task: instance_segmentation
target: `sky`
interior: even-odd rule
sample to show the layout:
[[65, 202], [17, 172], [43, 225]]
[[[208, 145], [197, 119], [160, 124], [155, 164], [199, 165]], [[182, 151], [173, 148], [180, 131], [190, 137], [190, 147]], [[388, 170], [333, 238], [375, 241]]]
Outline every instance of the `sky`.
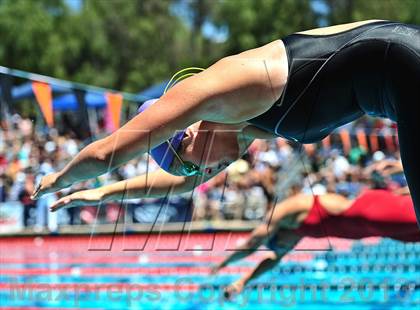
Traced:
[[[228, 37], [228, 29], [225, 27], [217, 27], [212, 23], [210, 21], [206, 21], [203, 26], [202, 31], [203, 36], [207, 38], [211, 39], [219, 43], [226, 41]], [[186, 0], [175, 3], [172, 7], [172, 11], [174, 15], [178, 16], [183, 19], [188, 26], [191, 26], [192, 19], [192, 15], [188, 8], [188, 4]]]
[[82, 5], [82, 0], [65, 0], [65, 1], [68, 5], [68, 6], [74, 10], [80, 10]]

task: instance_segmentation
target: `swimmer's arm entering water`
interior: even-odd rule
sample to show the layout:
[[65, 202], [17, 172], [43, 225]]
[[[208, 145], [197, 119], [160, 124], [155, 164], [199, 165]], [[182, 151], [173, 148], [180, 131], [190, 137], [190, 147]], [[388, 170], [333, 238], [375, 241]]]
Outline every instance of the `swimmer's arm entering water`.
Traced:
[[212, 273], [217, 273], [221, 269], [225, 267], [230, 264], [243, 259], [247, 257], [252, 254], [259, 249], [259, 247], [265, 243], [270, 237], [274, 232], [275, 228], [274, 225], [269, 225], [265, 223], [260, 225], [252, 231], [250, 236], [245, 243], [237, 247], [234, 252], [225, 259], [220, 263], [213, 268], [212, 269]]
[[255, 228], [251, 235], [244, 245], [239, 246], [231, 255], [212, 269], [212, 273], [215, 273], [232, 262], [245, 258], [257, 250], [260, 245], [266, 244], [268, 240], [274, 237], [278, 237], [276, 251], [270, 251], [268, 256], [263, 260], [250, 272], [226, 288], [225, 294], [239, 293], [248, 282], [274, 267], [288, 252], [292, 250], [302, 237], [292, 229], [281, 228], [281, 222], [290, 216], [296, 221], [306, 212], [311, 201], [307, 199], [302, 199], [303, 195], [295, 195], [277, 204], [266, 213], [264, 223]]
[[[267, 242], [268, 239], [272, 237], [272, 235], [277, 233], [276, 230], [268, 228], [273, 225], [262, 224], [255, 229], [251, 234], [248, 240], [242, 245], [236, 248], [234, 252], [221, 262], [212, 269], [212, 273], [217, 273], [221, 269], [232, 263], [245, 258], [252, 254], [256, 251], [258, 251], [259, 247]], [[283, 255], [287, 253], [293, 246], [290, 248], [288, 247], [289, 243], [288, 242]], [[285, 229], [284, 231], [285, 234], [289, 234]], [[297, 236], [297, 240], [301, 238]]]
[[[270, 271], [272, 269], [280, 262], [283, 257], [293, 249], [295, 244], [290, 244], [289, 248], [285, 248], [281, 253], [279, 251], [275, 252], [270, 252], [265, 259], [259, 262], [259, 264], [248, 273], [227, 287], [225, 292], [228, 294], [235, 293], [240, 293], [248, 282], [252, 280], [257, 278], [266, 272]], [[297, 245], [297, 240], [296, 243]]]
[[[311, 204], [311, 200], [306, 199], [302, 200], [303, 195], [296, 195], [286, 199], [283, 201], [278, 203], [268, 210], [262, 223], [254, 229], [244, 244], [240, 245], [235, 251], [224, 260], [213, 268], [211, 272], [215, 273], [229, 264], [242, 259], [250, 255], [257, 250], [262, 245], [279, 233], [279, 229], [283, 220], [284, 220], [288, 217], [293, 217], [296, 221], [300, 214], [306, 212], [308, 208], [308, 203]], [[295, 233], [291, 232], [287, 229], [282, 229], [279, 239], [284, 240], [288, 240], [290, 237], [293, 241]]]
[[301, 237], [292, 231], [283, 232], [288, 235], [288, 242], [283, 245], [281, 249], [277, 249], [276, 251], [270, 251], [263, 260], [258, 263], [252, 270], [228, 286], [227, 286], [225, 290], [225, 294], [229, 296], [235, 293], [240, 293], [248, 282], [260, 276], [266, 272], [272, 269], [280, 262], [283, 257], [293, 249], [296, 244], [300, 241]]
[[212, 268], [212, 273], [216, 273], [221, 269], [232, 263], [245, 258], [252, 254], [256, 251], [277, 233], [279, 224], [283, 218], [287, 216], [292, 209], [290, 209], [291, 206], [286, 198], [285, 201], [275, 206], [273, 212], [267, 212], [263, 223], [256, 227], [251, 233], [247, 240], [241, 245], [237, 247], [233, 253], [232, 253], [225, 259], [220, 263]]

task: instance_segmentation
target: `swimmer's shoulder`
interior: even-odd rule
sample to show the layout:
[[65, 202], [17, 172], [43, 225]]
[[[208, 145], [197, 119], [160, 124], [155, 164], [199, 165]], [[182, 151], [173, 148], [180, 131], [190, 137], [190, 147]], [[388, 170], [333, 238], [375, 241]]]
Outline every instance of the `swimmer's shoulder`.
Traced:
[[306, 212], [310, 210], [312, 208], [314, 201], [314, 195], [303, 193], [299, 193], [294, 195], [287, 198], [284, 202], [285, 207], [288, 211], [290, 213]]
[[336, 25], [332, 26], [317, 28], [309, 30], [297, 32], [297, 34], [312, 35], [317, 35], [317, 36], [337, 34], [341, 32], [347, 31], [370, 23], [383, 22], [387, 21], [386, 20], [376, 19], [370, 19], [372, 20], [367, 20], [349, 23]]
[[323, 195], [319, 196], [319, 201], [322, 206], [328, 213], [337, 215], [340, 214], [346, 210], [353, 204], [353, 200], [351, 200], [339, 194], [333, 193], [328, 193]]

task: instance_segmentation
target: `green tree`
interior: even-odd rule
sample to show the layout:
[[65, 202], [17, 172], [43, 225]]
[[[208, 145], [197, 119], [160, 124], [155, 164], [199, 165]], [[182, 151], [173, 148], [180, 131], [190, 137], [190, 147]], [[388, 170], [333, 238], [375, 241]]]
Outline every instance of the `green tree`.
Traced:
[[56, 43], [60, 40], [58, 33], [55, 30], [68, 20], [70, 13], [63, 1], [36, 1], [14, 0], [4, 0], [0, 2], [0, 35], [2, 39], [0, 46], [0, 63], [3, 65], [30, 71], [58, 76], [64, 75], [65, 69], [63, 66], [63, 47]]
[[[90, 80], [97, 80], [101, 84], [113, 85], [113, 87], [130, 91], [136, 91], [157, 81], [164, 79], [176, 66], [178, 59], [174, 57], [172, 49], [176, 44], [175, 40], [180, 39], [175, 32], [184, 26], [178, 19], [170, 14], [170, 1], [125, 1], [121, 0], [107, 1], [89, 1], [84, 2], [79, 26], [84, 48], [79, 57], [81, 65], [76, 72], [76, 79]], [[102, 79], [108, 79], [101, 81], [100, 75], [104, 74]]]
[[[188, 2], [188, 7], [191, 13], [191, 35], [191, 51], [192, 57], [195, 61], [203, 59], [204, 55], [204, 51], [209, 52], [211, 43], [210, 40], [203, 37], [202, 33], [205, 22], [210, 21], [211, 15], [214, 9], [218, 2], [213, 0], [193, 0]], [[206, 53], [206, 56], [211, 56]]]
[[416, 0], [385, 0], [377, 1], [355, 0], [325, 0], [328, 10], [327, 17], [329, 24], [336, 24], [371, 19], [384, 19], [416, 24], [420, 24], [420, 1]]
[[[194, 65], [195, 62], [206, 63], [201, 56], [194, 61], [191, 56], [190, 28], [176, 15], [170, 9], [174, 2], [169, 0], [144, 0], [140, 1], [126, 0], [101, 1], [93, 0], [83, 0], [81, 10], [73, 10], [67, 6], [67, 2], [63, 0], [32, 1], [24, 0], [0, 0], [0, 33], [2, 40], [0, 47], [0, 64], [6, 66], [79, 82], [135, 92], [156, 82], [166, 79], [182, 66]], [[196, 38], [201, 34], [195, 34]]]
[[221, 27], [227, 27], [229, 32], [229, 38], [226, 44], [226, 51], [229, 53], [235, 53], [260, 46], [269, 42], [296, 31], [316, 27], [317, 23], [317, 16], [312, 9], [310, 0], [219, 0], [217, 5], [214, 10], [213, 19], [216, 24]]

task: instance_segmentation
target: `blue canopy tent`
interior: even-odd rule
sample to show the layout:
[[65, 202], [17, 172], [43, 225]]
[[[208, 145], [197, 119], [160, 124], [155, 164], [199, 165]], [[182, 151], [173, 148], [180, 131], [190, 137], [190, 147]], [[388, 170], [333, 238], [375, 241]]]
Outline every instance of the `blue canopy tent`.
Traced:
[[[78, 104], [77, 99], [72, 90], [66, 87], [56, 85], [52, 84], [51, 87], [53, 94], [58, 95], [62, 95], [53, 99], [53, 108], [55, 111], [70, 110], [78, 110]], [[137, 94], [139, 101], [145, 101], [152, 98], [158, 98], [162, 96], [166, 86], [169, 81], [167, 80], [154, 85], [144, 90]], [[11, 91], [12, 95], [13, 101], [35, 98], [35, 95], [32, 88], [32, 81], [18, 86], [13, 87]], [[86, 104], [88, 108], [105, 108], [106, 104], [106, 99], [104, 93], [87, 92], [85, 98]]]
[[[28, 99], [35, 99], [35, 94], [33, 90], [33, 81], [41, 81], [50, 85], [53, 95], [53, 109], [56, 111], [79, 111], [81, 123], [86, 124], [85, 122], [96, 123], [90, 119], [97, 116], [95, 108], [103, 109], [107, 106], [106, 92], [117, 92], [114, 90], [83, 84], [70, 82], [32, 73], [0, 66], [0, 76], [1, 80], [0, 95], [3, 99], [10, 103]], [[124, 98], [130, 102], [135, 102], [137, 105], [149, 99], [159, 97], [163, 94], [167, 81], [161, 83], [148, 88], [137, 94], [133, 94], [125, 92], [119, 92]], [[31, 81], [18, 86], [12, 87], [11, 77], [23, 78]], [[124, 114], [127, 116], [131, 110], [130, 105]], [[135, 111], [138, 110], [136, 105]]]
[[[28, 82], [21, 85], [13, 87], [11, 91], [13, 100], [16, 101], [33, 98], [35, 97], [32, 86], [32, 82]], [[62, 94], [71, 91], [70, 89], [62, 86], [52, 85], [51, 86], [52, 92], [55, 94]]]
[[144, 99], [143, 101], [145, 101], [149, 99], [158, 98], [162, 96], [165, 88], [169, 81], [169, 79], [158, 84], [156, 84], [146, 89], [139, 93], [138, 94], [139, 98]]
[[[76, 97], [73, 93], [69, 93], [56, 98], [53, 101], [53, 108], [55, 111], [68, 110], [78, 110], [78, 102]], [[137, 94], [139, 101], [145, 101], [152, 98], [159, 98], [163, 93], [168, 81], [165, 81], [154, 85], [148, 88]], [[85, 97], [85, 101], [88, 108], [106, 108], [106, 101], [105, 94], [92, 92], [87, 92]]]
[[79, 111], [81, 124], [85, 126], [88, 125], [88, 129], [91, 133], [96, 131], [97, 125], [97, 119], [96, 112], [92, 108], [106, 108], [106, 99], [104, 93], [90, 92], [85, 93], [84, 98], [85, 107], [79, 110], [79, 102], [75, 93], [72, 92], [53, 99], [53, 107], [54, 111]]
[[[78, 110], [78, 102], [76, 97], [74, 93], [70, 93], [65, 95], [64, 95], [54, 99], [53, 102], [53, 108], [55, 111], [70, 110]], [[106, 105], [106, 99], [104, 94], [88, 92], [85, 96], [85, 100], [87, 107], [92, 108], [104, 108]]]

